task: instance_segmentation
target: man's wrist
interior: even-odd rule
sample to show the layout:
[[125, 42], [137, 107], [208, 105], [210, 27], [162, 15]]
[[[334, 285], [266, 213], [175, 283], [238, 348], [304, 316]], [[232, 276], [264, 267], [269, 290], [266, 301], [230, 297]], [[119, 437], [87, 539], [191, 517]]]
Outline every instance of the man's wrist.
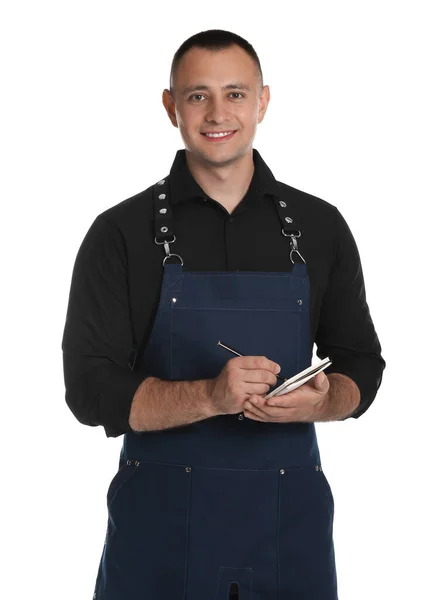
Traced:
[[360, 390], [354, 381], [346, 375], [339, 373], [331, 373], [327, 375], [329, 382], [329, 390], [320, 404], [319, 414], [315, 421], [331, 421], [344, 419], [354, 412], [360, 402]]
[[197, 398], [199, 398], [199, 403], [200, 409], [203, 414], [205, 418], [209, 418], [217, 416], [219, 414], [214, 405], [213, 400], [213, 389], [214, 387], [212, 379], [206, 379], [204, 380], [197, 380], [189, 382], [184, 382], [187, 384], [191, 384], [192, 388], [192, 393], [196, 395]]
[[129, 419], [129, 425], [135, 431], [157, 430], [186, 425], [218, 415], [212, 399], [213, 385], [213, 380], [175, 381], [162, 380], [155, 377], [148, 377], [140, 384], [133, 398]]

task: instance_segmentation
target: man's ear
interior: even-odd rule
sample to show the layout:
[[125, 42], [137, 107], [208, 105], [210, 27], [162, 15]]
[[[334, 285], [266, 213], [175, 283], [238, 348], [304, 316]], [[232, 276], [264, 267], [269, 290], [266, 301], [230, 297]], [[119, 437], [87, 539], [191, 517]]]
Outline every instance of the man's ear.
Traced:
[[164, 89], [162, 96], [162, 102], [164, 106], [168, 116], [174, 126], [178, 128], [177, 118], [175, 112], [175, 103], [171, 93], [169, 89]]
[[259, 103], [258, 123], [262, 122], [269, 104], [270, 98], [270, 89], [268, 85], [265, 85], [262, 89], [259, 101]]

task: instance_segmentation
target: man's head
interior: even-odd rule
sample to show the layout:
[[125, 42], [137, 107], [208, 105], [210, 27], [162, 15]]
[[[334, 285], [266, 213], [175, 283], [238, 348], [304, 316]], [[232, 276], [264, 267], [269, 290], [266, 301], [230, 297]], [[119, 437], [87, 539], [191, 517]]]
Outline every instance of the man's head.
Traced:
[[[169, 90], [164, 90], [162, 100], [172, 124], [179, 129], [186, 148], [196, 159], [213, 166], [223, 166], [231, 163], [250, 152], [258, 123], [262, 121], [269, 102], [269, 87], [263, 85], [262, 73], [258, 57], [252, 46], [246, 40], [230, 32], [219, 30], [209, 30], [195, 35], [184, 42], [177, 51], [172, 61]], [[215, 132], [235, 132], [228, 138], [210, 138], [205, 134]]]

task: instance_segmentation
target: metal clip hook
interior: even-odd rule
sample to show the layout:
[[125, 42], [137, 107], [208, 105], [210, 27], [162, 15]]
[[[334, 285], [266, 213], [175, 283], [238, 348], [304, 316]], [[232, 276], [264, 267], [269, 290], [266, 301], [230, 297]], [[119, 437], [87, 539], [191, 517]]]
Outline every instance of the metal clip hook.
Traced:
[[294, 260], [293, 259], [293, 254], [296, 253], [300, 258], [302, 260], [305, 265], [307, 263], [306, 262], [301, 254], [298, 249], [298, 245], [296, 239], [300, 237], [301, 237], [301, 231], [299, 231], [295, 234], [296, 233], [292, 233], [290, 234], [286, 233], [284, 229], [282, 229], [282, 234], [283, 236], [291, 238], [290, 243], [291, 246], [290, 259], [293, 264], [295, 264]]
[[163, 242], [159, 242], [156, 237], [154, 242], [158, 245], [164, 245], [164, 247], [166, 255], [163, 260], [163, 266], [165, 266], [167, 260], [172, 257], [176, 257], [179, 258], [182, 266], [184, 265], [184, 261], [180, 255], [171, 253], [169, 244], [173, 243], [176, 241], [176, 237], [173, 233], [173, 239], [168, 241], [164, 240]]
[[295, 264], [294, 260], [293, 259], [293, 254], [296, 253], [300, 258], [303, 262], [305, 264], [307, 263], [301, 254], [298, 249], [298, 243], [297, 245], [296, 237], [300, 237], [301, 232], [299, 236], [291, 235], [291, 243], [290, 241], [291, 246], [290, 259], [293, 264]]

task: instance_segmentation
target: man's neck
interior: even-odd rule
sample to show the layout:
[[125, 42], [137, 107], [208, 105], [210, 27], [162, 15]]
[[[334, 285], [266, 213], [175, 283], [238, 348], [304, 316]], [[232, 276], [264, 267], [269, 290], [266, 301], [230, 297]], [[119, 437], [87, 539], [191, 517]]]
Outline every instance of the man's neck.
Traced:
[[187, 165], [194, 178], [207, 195], [223, 205], [230, 214], [236, 207], [243, 198], [248, 190], [254, 173], [254, 166], [252, 150], [237, 161], [229, 165], [222, 167], [211, 167], [197, 161], [186, 150], [186, 155]]

